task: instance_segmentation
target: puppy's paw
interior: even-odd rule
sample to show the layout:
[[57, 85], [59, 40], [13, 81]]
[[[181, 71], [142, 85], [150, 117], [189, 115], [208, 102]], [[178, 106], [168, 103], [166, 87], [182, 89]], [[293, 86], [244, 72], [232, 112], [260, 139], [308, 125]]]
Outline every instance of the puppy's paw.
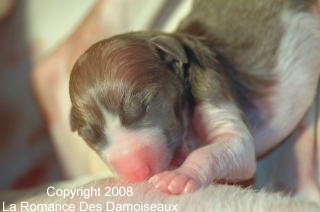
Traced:
[[190, 193], [200, 188], [201, 184], [196, 180], [193, 178], [188, 176], [182, 172], [180, 172], [178, 168], [177, 170], [167, 171], [162, 172], [154, 175], [154, 176], [149, 179], [149, 182], [153, 184], [157, 189], [163, 192], [171, 194], [177, 194]]

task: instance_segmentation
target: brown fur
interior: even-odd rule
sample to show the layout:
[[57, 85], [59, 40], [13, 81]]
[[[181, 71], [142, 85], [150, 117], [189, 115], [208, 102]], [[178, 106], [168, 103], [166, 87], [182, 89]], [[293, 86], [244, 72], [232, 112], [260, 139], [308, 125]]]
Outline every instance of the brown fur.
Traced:
[[[195, 102], [209, 101], [214, 102], [231, 101], [235, 102], [229, 88], [230, 83], [227, 77], [227, 71], [218, 60], [218, 55], [210, 49], [198, 38], [183, 34], [170, 35], [157, 32], [138, 32], [114, 37], [97, 43], [90, 48], [82, 55], [73, 68], [70, 80], [70, 95], [72, 103], [71, 124], [73, 130], [78, 130], [81, 136], [90, 143], [98, 142], [104, 139], [102, 131], [109, 124], [102, 121], [102, 114], [98, 109], [97, 100], [109, 111], [120, 115], [122, 123], [128, 127], [144, 115], [144, 109], [138, 104], [142, 102], [149, 102], [159, 90], [165, 93], [167, 99], [175, 102], [175, 112], [178, 122], [182, 122], [181, 111], [186, 103], [190, 108]], [[180, 45], [188, 58], [187, 64], [170, 57], [167, 53], [152, 44], [154, 38], [160, 35], [172, 39]], [[183, 76], [184, 70], [187, 75]]]
[[[184, 19], [178, 28], [177, 32], [187, 33], [206, 38], [210, 46], [214, 46], [214, 49], [224, 55], [224, 60], [236, 70], [237, 77], [241, 83], [243, 85], [252, 92], [261, 95], [265, 91], [265, 87], [276, 84], [276, 73], [271, 73], [272, 68], [275, 66], [280, 41], [284, 30], [281, 24], [281, 11], [288, 10], [301, 10], [307, 8], [307, 2], [291, 0], [293, 1], [274, 0], [264, 1], [260, 4], [253, 0], [243, 0], [236, 4], [232, 3], [232, 0], [221, 1], [221, 0], [204, 1], [200, 0], [194, 0], [193, 9], [189, 15]], [[266, 70], [265, 67], [271, 67]]]

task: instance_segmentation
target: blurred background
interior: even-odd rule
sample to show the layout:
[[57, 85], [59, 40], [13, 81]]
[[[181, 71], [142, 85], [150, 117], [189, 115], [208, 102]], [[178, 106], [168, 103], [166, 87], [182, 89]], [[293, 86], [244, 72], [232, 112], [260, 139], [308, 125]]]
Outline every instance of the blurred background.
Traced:
[[61, 0], [0, 0], [0, 190], [7, 189], [23, 189], [55, 181], [90, 175], [110, 175], [109, 170], [76, 134], [71, 132], [69, 126], [69, 115], [70, 103], [68, 91], [68, 79], [73, 64], [80, 54], [96, 41], [124, 32], [148, 29], [154, 29], [172, 31], [180, 20], [190, 10], [191, 0], [72, 0], [65, 1]]

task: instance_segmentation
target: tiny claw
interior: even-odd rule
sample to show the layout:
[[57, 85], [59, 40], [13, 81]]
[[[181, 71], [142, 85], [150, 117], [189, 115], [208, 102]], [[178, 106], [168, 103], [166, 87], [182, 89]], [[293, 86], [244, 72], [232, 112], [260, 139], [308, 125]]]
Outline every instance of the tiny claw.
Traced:
[[183, 193], [191, 193], [197, 190], [198, 186], [196, 185], [194, 181], [189, 181], [185, 187]]
[[159, 177], [156, 175], [152, 176], [151, 178], [149, 178], [148, 182], [154, 184], [158, 182], [159, 181]]

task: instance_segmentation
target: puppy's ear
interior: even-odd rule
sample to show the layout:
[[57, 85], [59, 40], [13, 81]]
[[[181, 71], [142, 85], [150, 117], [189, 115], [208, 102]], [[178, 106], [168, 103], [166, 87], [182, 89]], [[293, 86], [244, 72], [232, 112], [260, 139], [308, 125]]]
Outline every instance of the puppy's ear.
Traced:
[[79, 129], [80, 128], [80, 124], [79, 121], [76, 116], [74, 107], [72, 106], [70, 114], [70, 123], [71, 129], [73, 132]]
[[167, 62], [171, 62], [174, 61], [184, 63], [188, 63], [188, 58], [185, 50], [181, 43], [175, 38], [171, 36], [167, 35], [159, 35], [155, 37], [154, 37], [150, 40], [152, 47], [160, 53], [160, 57]]
[[214, 102], [219, 99], [221, 100], [226, 99], [231, 99], [230, 95], [229, 82], [227, 75], [229, 71], [221, 62], [218, 54], [213, 47], [209, 45], [205, 39], [201, 37], [185, 36], [181, 36], [180, 40], [187, 52], [189, 57], [188, 76], [188, 82], [191, 89], [191, 93], [195, 101], [195, 103], [208, 101], [209, 102]]

